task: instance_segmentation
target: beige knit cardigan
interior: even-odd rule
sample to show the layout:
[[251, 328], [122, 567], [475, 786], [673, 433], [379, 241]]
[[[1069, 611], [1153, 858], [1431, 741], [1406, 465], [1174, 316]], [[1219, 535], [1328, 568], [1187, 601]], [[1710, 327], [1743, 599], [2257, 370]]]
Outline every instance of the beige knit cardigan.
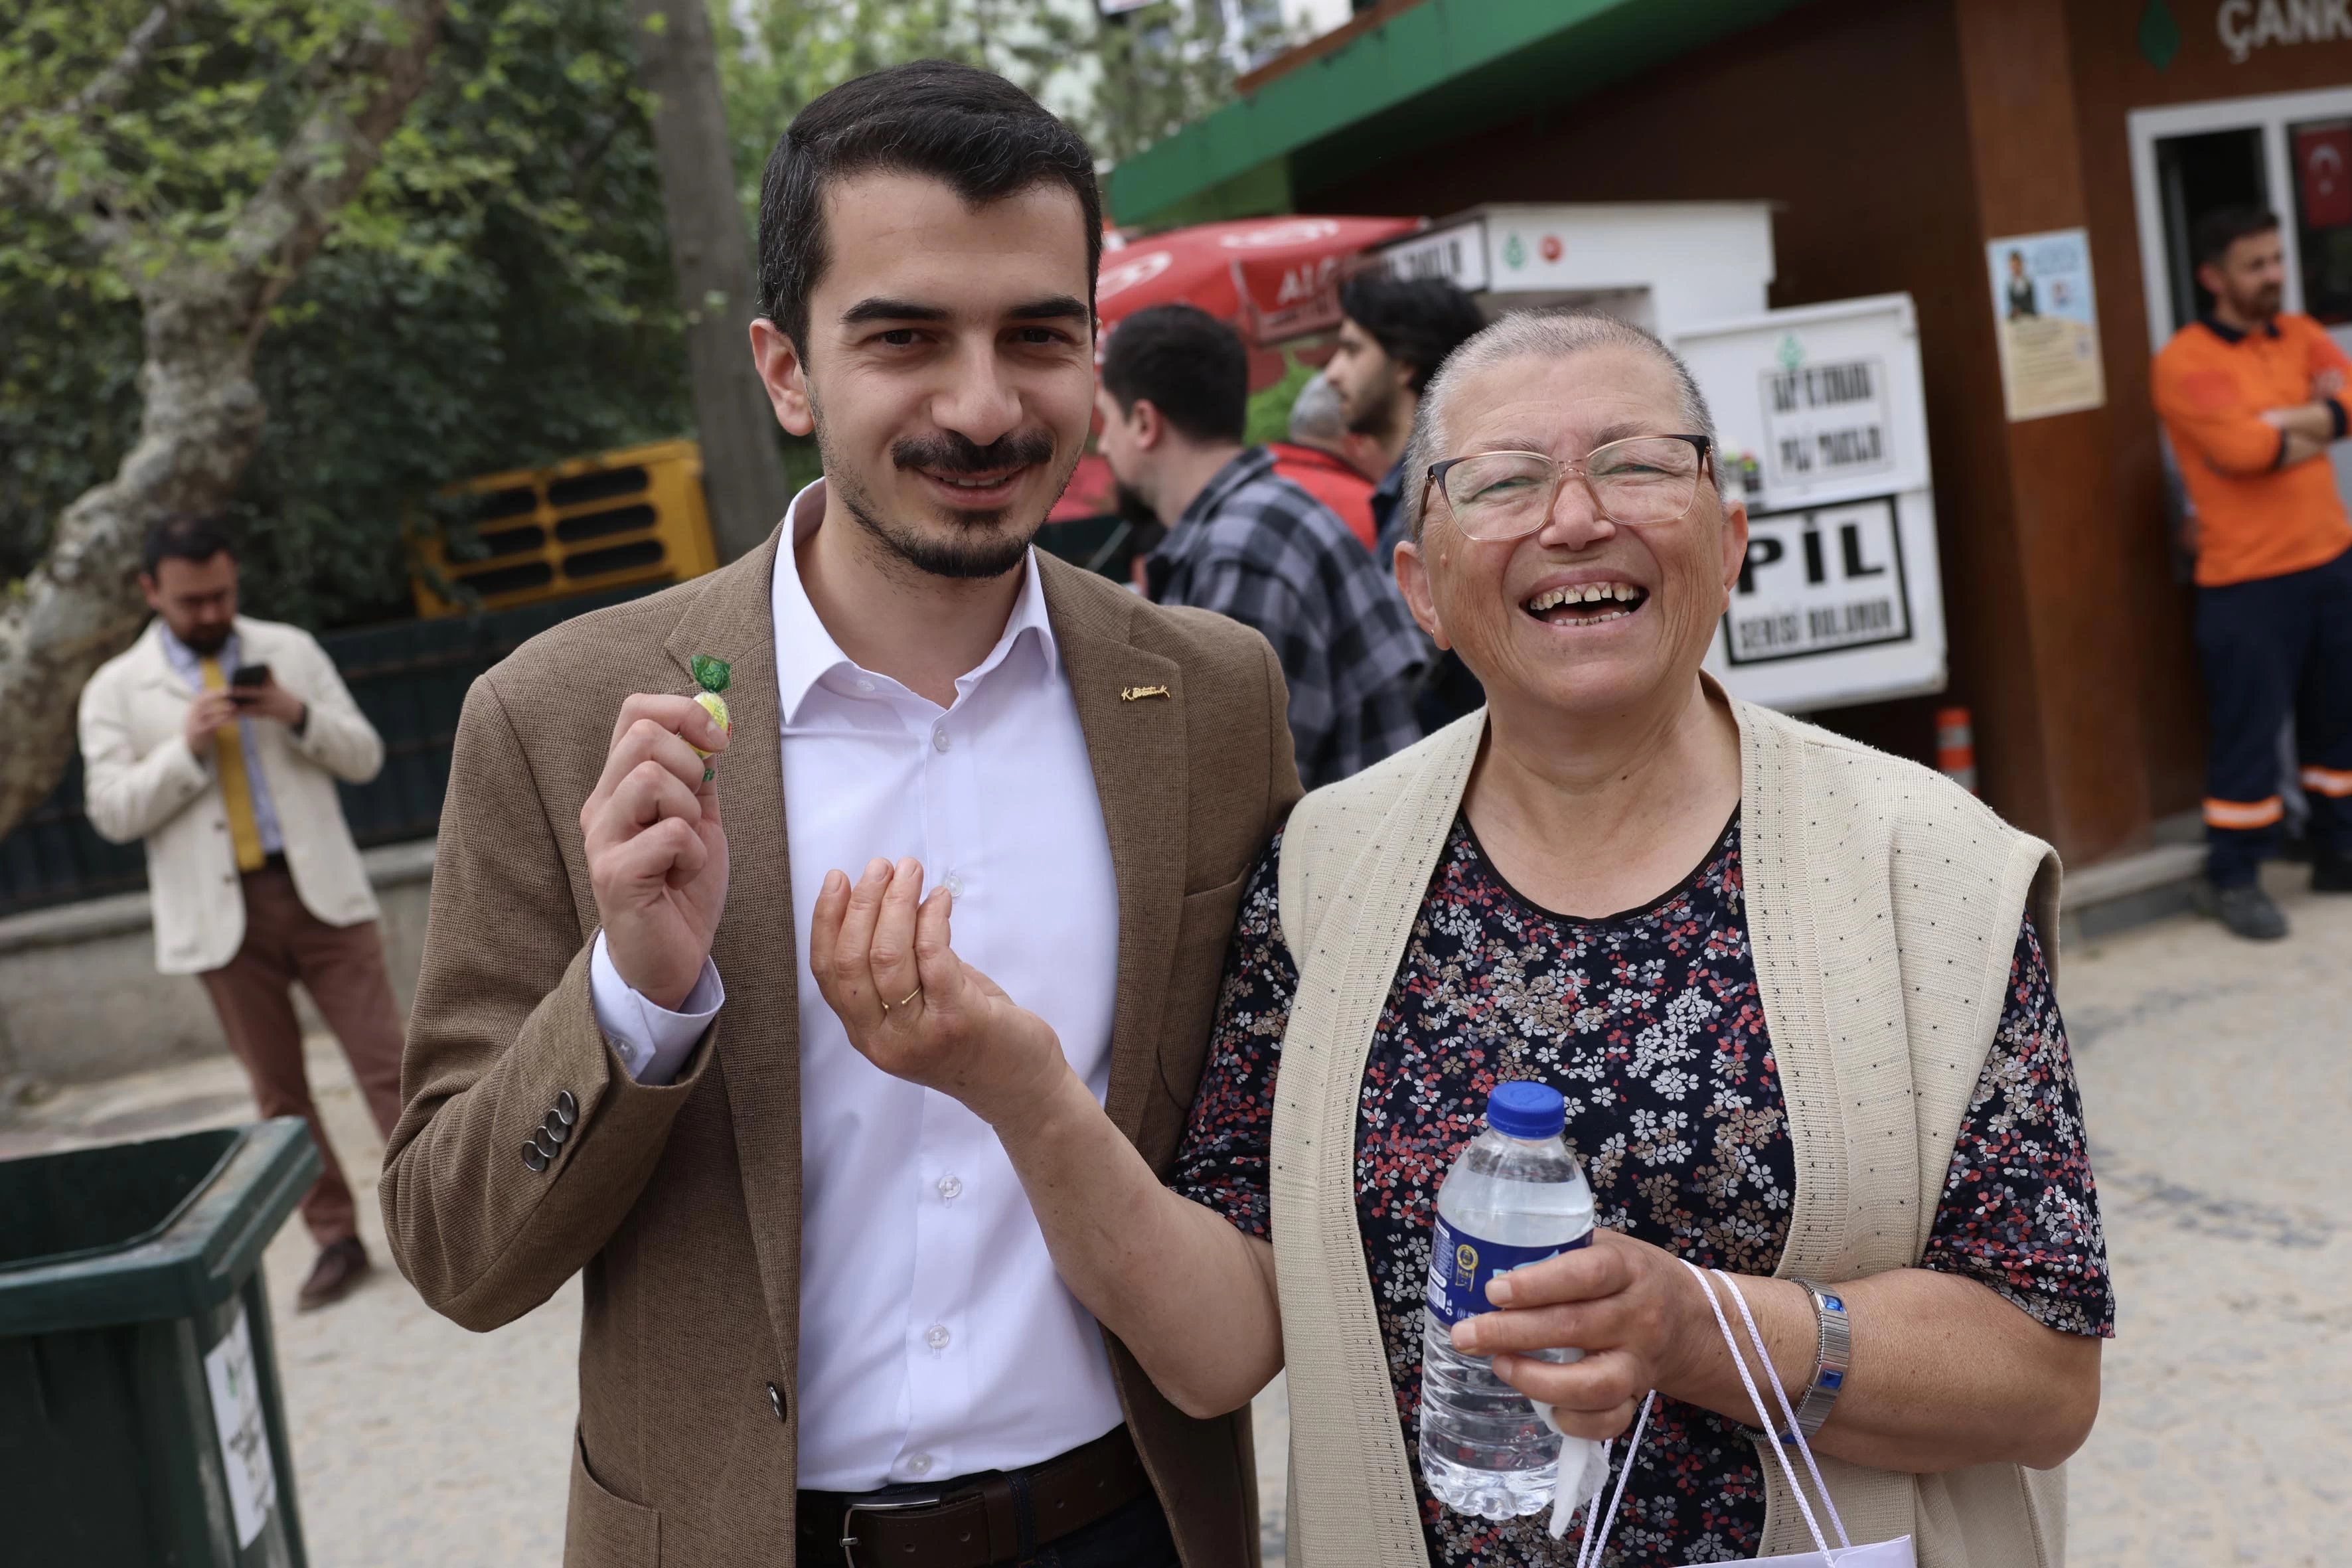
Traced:
[[[2055, 965], [2057, 858], [1940, 775], [1774, 712], [1732, 700], [1741, 739], [1742, 862], [1748, 933], [1793, 1141], [1797, 1191], [1780, 1273], [1839, 1282], [1917, 1263], [1963, 1117], [1997, 1026], [2021, 919], [2030, 906]], [[1458, 809], [1486, 731], [1482, 710], [1354, 779], [1310, 794], [1288, 820], [1280, 864], [1280, 918], [1301, 977], [1283, 1047], [1272, 1135], [1272, 1218], [1290, 1403], [1290, 1561], [1301, 1568], [1425, 1568], [1426, 1556], [1357, 1218], [1354, 1127], [1366, 1058], [1431, 875]], [[1920, 1568], [2056, 1568], [2063, 1560], [2063, 1474], [2002, 1464], [1921, 1477], [1822, 1458], [1824, 1479], [1856, 1542], [1913, 1535]], [[1784, 1480], [1759, 1451], [1759, 1469], [1769, 1481], [1764, 1553], [1811, 1549]]]

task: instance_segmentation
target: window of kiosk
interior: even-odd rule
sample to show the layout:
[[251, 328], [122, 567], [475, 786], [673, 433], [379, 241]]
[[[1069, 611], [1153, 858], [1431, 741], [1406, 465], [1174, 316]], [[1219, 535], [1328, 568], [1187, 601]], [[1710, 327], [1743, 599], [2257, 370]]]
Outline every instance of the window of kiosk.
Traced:
[[[2151, 353], [2210, 303], [2196, 282], [2190, 237], [2199, 217], [2219, 206], [2250, 205], [2279, 213], [2285, 231], [2284, 309], [2311, 314], [2352, 348], [2352, 86], [2134, 110], [2126, 116]], [[2352, 449], [2346, 453], [2347, 485], [2352, 485]]]
[[2198, 319], [2210, 308], [2211, 297], [2197, 280], [2192, 236], [2200, 216], [2222, 206], [2269, 206], [2262, 128], [2250, 126], [2216, 132], [2168, 137], [2157, 141], [2154, 149], [2163, 210], [2164, 249], [2171, 307], [2169, 327], [2174, 331]]
[[2294, 177], [2294, 244], [2301, 266], [2304, 310], [2331, 329], [2352, 323], [2352, 117], [2291, 124], [2287, 129]]
[[[2283, 309], [2311, 314], [2352, 353], [2352, 88], [2338, 88], [2134, 110], [2126, 115], [2151, 353], [2210, 303], [2196, 281], [2189, 238], [2198, 217], [2220, 205], [2252, 205], [2279, 213], [2285, 229]], [[2329, 449], [2340, 489], [2352, 505], [2352, 441]]]

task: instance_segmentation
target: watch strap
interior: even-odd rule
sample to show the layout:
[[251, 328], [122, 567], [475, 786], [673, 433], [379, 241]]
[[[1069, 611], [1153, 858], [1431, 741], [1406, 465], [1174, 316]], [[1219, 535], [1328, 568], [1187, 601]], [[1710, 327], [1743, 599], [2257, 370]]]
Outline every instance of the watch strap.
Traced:
[[1837, 1289], [1800, 1278], [1795, 1280], [1811, 1295], [1816, 1316], [1818, 1339], [1816, 1367], [1812, 1377], [1796, 1406], [1797, 1428], [1809, 1439], [1817, 1434], [1832, 1411], [1852, 1366], [1851, 1321], [1842, 1295]]

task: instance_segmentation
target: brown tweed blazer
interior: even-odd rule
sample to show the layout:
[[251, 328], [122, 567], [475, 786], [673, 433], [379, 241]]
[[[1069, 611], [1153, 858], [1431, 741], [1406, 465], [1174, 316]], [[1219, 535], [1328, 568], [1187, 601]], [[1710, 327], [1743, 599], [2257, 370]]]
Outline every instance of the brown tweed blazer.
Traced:
[[[388, 1147], [380, 1198], [397, 1263], [432, 1307], [471, 1329], [495, 1329], [539, 1305], [576, 1271], [584, 1273], [580, 1401], [567, 1525], [567, 1564], [768, 1568], [793, 1561], [801, 1199], [796, 990], [770, 588], [777, 535], [751, 557], [659, 595], [572, 619], [535, 638], [475, 683], [464, 707], [440, 831], [425, 953], [403, 1066], [404, 1111]], [[1252, 862], [1298, 795], [1278, 663], [1259, 634], [1212, 614], [1155, 607], [1113, 584], [1039, 555], [1045, 597], [1090, 752], [1115, 864], [1121, 929], [1108, 1113], [1158, 1170], [1171, 1161], [1199, 1076], [1228, 936]], [[722, 770], [731, 883], [713, 955], [729, 988], [726, 1008], [672, 1086], [638, 1086], [610, 1051], [593, 1018], [587, 960], [598, 922], [577, 816], [601, 771], [617, 707], [632, 691], [690, 691], [687, 660], [698, 652], [731, 660], [732, 742]], [[1115, 1339], [1108, 1346], [1128, 1418], [1190, 1568], [1253, 1568], [1259, 1559], [1248, 1411], [1196, 1422], [1166, 1402]], [[566, 1091], [577, 1121], [542, 1173], [520, 1152]], [[1137, 688], [1166, 687], [1168, 697], [1120, 700]]]

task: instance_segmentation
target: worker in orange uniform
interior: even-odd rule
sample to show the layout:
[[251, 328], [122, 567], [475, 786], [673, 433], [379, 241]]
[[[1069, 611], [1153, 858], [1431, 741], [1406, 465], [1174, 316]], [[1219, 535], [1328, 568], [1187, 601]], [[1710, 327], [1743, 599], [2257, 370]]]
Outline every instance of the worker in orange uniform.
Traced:
[[2284, 259], [2279, 218], [2268, 212], [2236, 207], [2207, 214], [2195, 227], [2198, 280], [2213, 298], [2210, 312], [2177, 334], [2154, 361], [2154, 399], [2172, 441], [2194, 511], [2198, 635], [2208, 690], [2211, 736], [2205, 810], [2209, 906], [2236, 935], [2264, 941], [2285, 936], [2288, 922], [2255, 879], [2283, 815], [2277, 743], [2285, 718], [2294, 716], [2303, 787], [2310, 801], [2315, 891], [2352, 892], [2352, 531], [2326, 449], [2346, 435], [2352, 362], [2311, 317], [2282, 313]]

